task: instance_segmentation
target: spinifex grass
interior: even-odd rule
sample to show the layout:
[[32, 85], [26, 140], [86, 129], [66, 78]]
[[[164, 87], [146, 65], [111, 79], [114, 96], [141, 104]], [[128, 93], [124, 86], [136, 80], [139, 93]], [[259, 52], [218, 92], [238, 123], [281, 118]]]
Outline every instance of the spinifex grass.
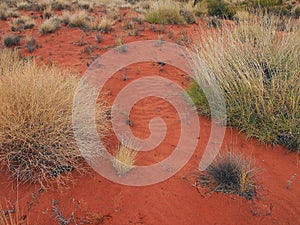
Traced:
[[[60, 174], [76, 169], [83, 172], [84, 168], [80, 163], [83, 158], [79, 149], [73, 132], [72, 113], [74, 95], [78, 84], [79, 78], [59, 69], [54, 67], [38, 66], [34, 61], [21, 59], [16, 52], [12, 52], [7, 50], [1, 50], [0, 55], [0, 100], [1, 104], [0, 109], [0, 165], [7, 169], [9, 173], [12, 177], [17, 177], [21, 183], [28, 182], [38, 182], [45, 185], [50, 177], [59, 177]], [[105, 136], [105, 132], [107, 128], [105, 113], [105, 104], [99, 100], [95, 107], [95, 114], [99, 136]], [[92, 128], [88, 127], [82, 127], [84, 133], [88, 135]], [[83, 111], [81, 117], [84, 119], [85, 115]], [[89, 102], [87, 98], [85, 102]]]
[[[286, 21], [286, 30], [282, 32], [277, 31], [279, 20], [271, 15], [259, 16], [254, 15], [251, 20], [245, 22], [238, 26], [226, 26], [219, 30], [204, 34], [201, 41], [195, 47], [197, 56], [194, 60], [194, 67], [197, 75], [194, 79], [202, 85], [206, 86], [215, 78], [222, 90], [226, 103], [228, 124], [236, 127], [245, 132], [248, 136], [257, 138], [261, 141], [274, 144], [281, 144], [287, 147], [291, 150], [300, 150], [300, 75], [300, 37], [299, 32], [293, 30], [289, 25], [289, 21]], [[207, 100], [201, 90], [194, 83], [188, 91], [198, 107], [200, 112], [209, 115], [209, 109]], [[203, 67], [203, 61], [207, 67]]]

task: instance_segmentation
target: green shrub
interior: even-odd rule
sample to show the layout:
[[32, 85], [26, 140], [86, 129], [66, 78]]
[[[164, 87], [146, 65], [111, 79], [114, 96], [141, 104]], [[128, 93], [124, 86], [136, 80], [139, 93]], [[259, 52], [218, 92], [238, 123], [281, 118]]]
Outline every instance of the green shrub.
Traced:
[[193, 9], [191, 6], [192, 5], [185, 5], [181, 7], [180, 13], [183, 17], [185, 19], [186, 23], [191, 24], [196, 22], [196, 21]]
[[253, 6], [256, 8], [268, 8], [278, 5], [282, 5], [283, 1], [282, 3], [282, 0], [254, 0], [253, 2]]
[[207, 99], [203, 91], [194, 80], [189, 86], [187, 90], [187, 93], [190, 97], [200, 114], [207, 116], [210, 116], [210, 111]]
[[298, 19], [300, 16], [300, 7], [298, 7], [300, 6], [296, 7], [295, 12], [295, 17]]
[[231, 9], [230, 7], [227, 3], [222, 0], [212, 0], [208, 2], [208, 15], [211, 16], [215, 16], [219, 18], [233, 19], [235, 12], [232, 7]]
[[[283, 144], [283, 140], [296, 143], [300, 143], [300, 81], [299, 73], [300, 63], [300, 39], [297, 33], [290, 32], [290, 25], [286, 23], [287, 28], [284, 35], [280, 35], [276, 32], [278, 23], [282, 19], [277, 19], [269, 15], [261, 16], [253, 16], [246, 24], [234, 27], [223, 27], [221, 31], [216, 31], [203, 36], [202, 39], [195, 48], [198, 55], [208, 67], [209, 75], [203, 67], [200, 60], [195, 59], [194, 62], [197, 73], [196, 80], [202, 84], [209, 83], [212, 78], [209, 74], [214, 74], [218, 83], [223, 91], [227, 110], [228, 124], [246, 132], [247, 136], [257, 138], [261, 141], [274, 144]], [[191, 95], [195, 102], [204, 103], [202, 93], [198, 95]], [[295, 150], [299, 150], [299, 144], [284, 144], [291, 146], [298, 146]], [[200, 105], [205, 108], [206, 104]], [[208, 110], [204, 110], [206, 115]], [[203, 111], [200, 107], [200, 112]]]

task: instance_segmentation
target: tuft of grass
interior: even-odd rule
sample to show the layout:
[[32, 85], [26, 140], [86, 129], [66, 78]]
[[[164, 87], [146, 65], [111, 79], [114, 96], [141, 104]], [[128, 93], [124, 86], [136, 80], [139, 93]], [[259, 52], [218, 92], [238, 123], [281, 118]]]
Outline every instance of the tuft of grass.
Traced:
[[3, 42], [2, 40], [4, 46], [6, 47], [10, 47], [14, 46], [19, 45], [21, 37], [20, 36], [16, 36], [12, 34], [8, 34], [6, 35], [5, 35], [1, 38], [3, 38]]
[[37, 42], [35, 38], [32, 36], [27, 36], [26, 38], [25, 45], [28, 51], [29, 52], [31, 53], [32, 52], [39, 47]]
[[34, 20], [27, 16], [21, 16], [21, 17], [13, 19], [11, 22], [11, 30], [14, 31], [19, 31], [23, 29], [30, 29], [34, 27], [35, 25], [35, 24]]
[[61, 21], [61, 19], [59, 17], [55, 16], [56, 17], [52, 17], [46, 20], [40, 25], [38, 30], [40, 34], [44, 34], [53, 33], [59, 28]]
[[211, 111], [210, 111], [207, 99], [204, 92], [203, 91], [198, 85], [196, 82], [191, 82], [188, 88], [187, 89], [187, 94], [189, 95], [190, 99], [192, 99], [195, 106], [200, 113], [205, 116], [210, 116]]
[[52, 8], [50, 4], [49, 6], [45, 7], [43, 11], [43, 18], [49, 19], [53, 14]]
[[78, 2], [77, 4], [79, 9], [82, 9], [90, 11], [90, 12], [94, 10], [95, 4], [93, 1], [88, 1], [86, 0], [82, 1], [83, 0], [79, 1]]
[[208, 1], [208, 15], [211, 16], [215, 16], [219, 18], [224, 18], [232, 20], [233, 19], [235, 14], [235, 10], [229, 6], [230, 5], [223, 0], [210, 0], [212, 1]]
[[183, 16], [186, 22], [187, 23], [189, 24], [196, 23], [196, 21], [193, 7], [190, 4], [186, 4], [182, 6], [180, 10], [180, 14]]
[[113, 165], [115, 169], [118, 176], [125, 176], [128, 172], [134, 168], [134, 165], [138, 151], [138, 146], [134, 143], [132, 139], [128, 138], [123, 138], [121, 142], [117, 148], [113, 161]]
[[207, 187], [216, 192], [222, 192], [226, 193], [237, 194], [244, 197], [249, 200], [255, 197], [257, 188], [255, 176], [256, 170], [252, 165], [251, 160], [247, 159], [240, 154], [229, 152], [218, 156], [212, 164], [204, 171], [201, 174], [196, 181], [196, 185], [200, 185], [203, 187]]
[[72, 1], [70, 0], [57, 0], [53, 1], [51, 5], [54, 10], [70, 10], [72, 5]]
[[149, 11], [146, 15], [146, 16], [145, 20], [150, 23], [159, 24], [177, 24], [182, 25], [186, 24], [186, 22], [185, 18], [181, 15], [180, 11], [180, 7], [179, 4], [170, 0], [166, 0], [164, 1], [155, 1], [153, 2]]
[[28, 11], [32, 10], [32, 4], [26, 1], [18, 1], [17, 3], [17, 7], [19, 10], [23, 10]]
[[0, 3], [0, 20], [7, 20], [7, 19], [9, 16], [7, 11], [8, 9], [8, 5], [4, 3]]
[[[248, 21], [240, 26], [230, 27], [226, 26], [218, 31], [214, 31], [203, 36], [202, 41], [195, 46], [195, 50], [198, 56], [194, 60], [195, 70], [197, 74], [194, 79], [204, 87], [209, 87], [210, 82], [215, 78], [223, 92], [227, 111], [228, 124], [232, 126], [236, 127], [245, 132], [248, 137], [254, 137], [265, 143], [282, 144], [281, 136], [291, 136], [300, 144], [300, 79], [299, 75], [300, 61], [300, 39], [299, 34], [286, 24], [287, 30], [283, 33], [277, 31], [277, 19], [269, 15], [259, 16], [255, 15]], [[209, 107], [203, 99], [203, 95], [200, 91], [198, 95], [193, 94], [194, 101], [203, 104], [199, 109], [201, 113], [207, 114]], [[208, 68], [203, 67], [203, 61]], [[297, 146], [296, 152], [300, 150]], [[211, 100], [212, 107], [214, 102]], [[195, 92], [194, 88], [191, 92]]]
[[299, 19], [300, 15], [300, 6], [299, 6], [295, 8], [294, 13], [296, 19]]
[[90, 18], [89, 18], [87, 13], [84, 9], [73, 14], [67, 13], [69, 12], [63, 13], [63, 19], [64, 23], [71, 27], [77, 27], [81, 29], [89, 29], [90, 27]]
[[103, 39], [101, 35], [101, 33], [96, 33], [95, 38], [97, 42], [97, 43], [101, 43]]
[[[72, 175], [68, 172], [74, 169], [83, 173], [86, 169], [81, 163], [83, 159], [73, 132], [72, 114], [73, 106], [73, 101], [79, 81], [79, 77], [75, 76], [68, 72], [60, 70], [54, 67], [39, 66], [33, 61], [25, 61], [20, 58], [17, 53], [7, 50], [0, 50], [0, 99], [1, 103], [0, 114], [0, 165], [9, 172], [12, 178], [17, 178], [20, 183], [39, 183], [47, 187], [49, 179], [53, 178], [61, 184], [65, 183], [64, 177], [67, 178]], [[95, 117], [97, 122], [96, 127], [101, 138], [104, 137], [107, 129], [107, 120], [105, 114], [106, 110], [105, 101], [99, 98], [99, 100], [95, 106]], [[76, 128], [86, 135], [90, 135], [90, 126]], [[86, 118], [85, 112], [81, 113], [80, 118]], [[80, 106], [86, 108], [85, 103], [88, 99]], [[62, 178], [61, 174], [67, 175]]]
[[2, 3], [2, 5], [0, 2], [0, 20], [6, 20], [11, 17], [15, 18], [19, 16], [19, 13], [14, 9], [8, 7], [7, 5]]
[[105, 16], [106, 17], [103, 17], [97, 27], [97, 29], [101, 31], [102, 32], [107, 33], [111, 32], [113, 26], [113, 22], [112, 20]]

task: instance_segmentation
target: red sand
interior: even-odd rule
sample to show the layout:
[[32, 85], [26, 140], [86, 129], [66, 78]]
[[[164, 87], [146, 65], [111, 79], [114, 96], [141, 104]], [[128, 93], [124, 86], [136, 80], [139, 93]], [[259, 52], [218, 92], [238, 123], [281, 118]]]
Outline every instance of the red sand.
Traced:
[[[118, 225], [137, 224], [193, 225], [202, 224], [300, 224], [300, 209], [298, 200], [300, 199], [300, 180], [297, 176], [287, 189], [288, 181], [294, 174], [299, 174], [297, 153], [288, 153], [284, 148], [267, 146], [255, 140], [246, 140], [245, 136], [234, 129], [227, 128], [223, 146], [223, 150], [229, 147], [252, 158], [260, 170], [257, 177], [260, 185], [257, 198], [248, 202], [242, 197], [220, 193], [212, 193], [202, 189], [197, 190], [194, 186], [194, 177], [203, 152], [208, 141], [211, 123], [209, 119], [199, 116], [201, 131], [197, 149], [188, 164], [178, 173], [171, 178], [161, 183], [144, 187], [131, 187], [112, 183], [91, 170], [89, 175], [80, 175], [73, 171], [74, 179], [73, 184], [65, 188], [39, 191], [41, 187], [28, 184], [19, 186], [16, 190], [16, 182], [10, 182], [5, 174], [1, 171], [0, 184], [0, 202], [5, 205], [7, 201], [13, 204], [18, 197], [22, 214], [27, 215], [30, 224], [47, 225], [59, 224], [51, 210], [52, 201], [56, 200], [63, 214], [67, 219], [74, 211], [77, 224], [114, 224]], [[26, 49], [21, 50], [21, 54], [34, 55], [40, 61], [53, 62], [59, 66], [73, 70], [82, 74], [96, 56], [102, 54], [106, 51], [99, 48], [115, 45], [115, 34], [120, 35], [123, 31], [118, 23], [111, 34], [103, 34], [103, 43], [97, 44], [94, 37], [95, 33], [85, 33], [79, 29], [63, 27], [53, 34], [40, 36], [34, 27], [32, 33], [41, 47], [32, 53], [28, 54]], [[149, 164], [164, 159], [173, 151], [178, 141], [180, 129], [180, 124], [174, 122], [178, 117], [174, 108], [169, 104], [153, 97], [139, 101], [135, 106], [130, 115], [130, 119], [135, 124], [132, 128], [134, 135], [143, 138], [149, 135], [148, 125], [150, 119], [156, 116], [163, 118], [168, 128], [167, 136], [161, 145], [152, 151], [139, 156], [138, 164]], [[172, 80], [184, 87], [188, 85], [188, 78], [180, 71], [170, 66], [164, 66], [161, 72], [161, 66], [154, 62], [131, 65], [128, 69], [128, 80], [124, 82], [118, 72], [106, 84], [105, 88], [111, 91], [111, 102], [121, 89], [131, 81], [143, 76], [156, 75], [162, 76]], [[126, 44], [136, 40], [157, 39], [157, 33], [148, 29], [150, 25], [146, 23], [146, 30], [141, 32], [142, 36], [122, 38]], [[168, 33], [171, 28], [177, 34], [183, 29], [192, 35], [198, 29], [196, 24], [189, 27], [166, 26], [164, 36], [168, 41]], [[9, 29], [7, 21], [0, 21], [0, 35], [6, 34]], [[96, 46], [100, 49], [90, 53], [83, 52], [87, 46]], [[76, 44], [81, 38], [88, 45], [80, 46]], [[116, 141], [113, 136], [109, 146], [116, 146]], [[153, 108], [160, 107], [159, 113]], [[32, 206], [28, 213], [28, 205]], [[26, 31], [26, 35], [32, 32]], [[7, 209], [13, 207], [8, 205]]]

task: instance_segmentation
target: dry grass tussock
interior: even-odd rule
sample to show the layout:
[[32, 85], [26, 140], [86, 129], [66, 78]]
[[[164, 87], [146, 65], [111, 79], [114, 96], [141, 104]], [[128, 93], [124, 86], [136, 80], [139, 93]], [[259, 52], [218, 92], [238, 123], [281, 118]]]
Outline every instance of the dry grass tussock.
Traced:
[[[203, 36], [202, 41], [195, 46], [197, 56], [194, 60], [194, 67], [197, 75], [194, 79], [204, 87], [209, 87], [214, 76], [223, 92], [226, 103], [228, 124], [236, 127], [245, 132], [250, 137], [254, 137], [266, 143], [281, 144], [285, 146], [290, 150], [300, 150], [300, 75], [300, 34], [291, 27], [289, 21], [285, 21], [284, 26], [278, 32], [278, 26], [282, 23], [281, 19], [268, 15], [252, 15], [252, 17], [238, 26], [225, 26], [220, 30]], [[210, 112], [207, 99], [202, 91], [194, 83], [188, 91], [201, 112], [209, 116]], [[210, 100], [211, 107], [216, 107], [213, 100]]]
[[[22, 183], [29, 182], [46, 184], [50, 177], [57, 177], [57, 180], [63, 182], [64, 178], [59, 175], [74, 169], [84, 173], [85, 169], [80, 163], [83, 159], [79, 150], [73, 133], [72, 116], [72, 111], [74, 95], [78, 84], [79, 78], [57, 68], [53, 67], [39, 66], [33, 61], [24, 60], [19, 57], [17, 53], [7, 50], [0, 50], [0, 100], [1, 104], [0, 111], [0, 163], [9, 173], [12, 177], [17, 178]], [[106, 108], [103, 98], [95, 106], [96, 111], [95, 116], [97, 123], [97, 129], [100, 136], [104, 137], [108, 126], [105, 115]], [[88, 136], [93, 127], [78, 127]], [[86, 116], [82, 110], [82, 119]]]
[[163, 1], [155, 1], [151, 2], [149, 11], [146, 15], [146, 21], [156, 24], [185, 24], [187, 23], [184, 17], [181, 13], [180, 8], [180, 4], [171, 0], [167, 0]]
[[122, 140], [115, 153], [115, 157], [113, 161], [113, 165], [116, 171], [118, 176], [125, 176], [128, 172], [134, 168], [136, 157], [138, 153], [139, 148], [134, 142], [131, 138], [124, 137]]

